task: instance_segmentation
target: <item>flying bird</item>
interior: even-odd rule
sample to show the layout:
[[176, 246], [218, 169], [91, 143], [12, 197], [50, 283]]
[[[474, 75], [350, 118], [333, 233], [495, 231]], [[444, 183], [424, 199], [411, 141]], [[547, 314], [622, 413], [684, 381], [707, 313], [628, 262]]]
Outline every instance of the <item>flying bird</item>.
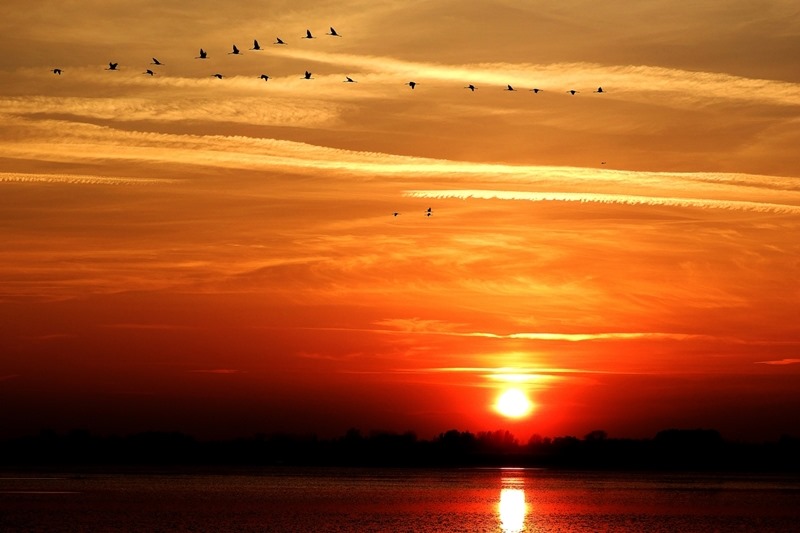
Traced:
[[605, 92], [602, 87], [598, 87], [598, 89], [592, 92], [599, 93], [603, 93]]
[[238, 55], [241, 53], [235, 44], [233, 44], [232, 49], [232, 51], [227, 54], [232, 55]]
[[109, 62], [109, 67], [105, 70], [117, 70], [118, 64], [119, 63], [115, 63]]
[[542, 91], [542, 90], [538, 88], [534, 88], [530, 90], [536, 94], [539, 94], [537, 93]]
[[430, 207], [426, 210], [425, 215], [425, 216], [429, 217], [432, 216], [432, 208]]
[[515, 91], [515, 89], [509, 84], [506, 89], [503, 90], [510, 91]]
[[348, 76], [346, 76], [346, 79], [342, 81], [348, 83], [356, 83], [356, 81], [350, 77]]
[[154, 71], [150, 69], [148, 69], [142, 74], [146, 74], [152, 76], [154, 75]]
[[199, 52], [199, 56], [196, 57], [196, 59], [206, 59], [207, 57], [207, 52], [205, 51], [201, 48]]
[[463, 87], [466, 88], [473, 92], [477, 88], [472, 84], [467, 85], [469, 86]]
[[401, 213], [397, 212], [394, 212], [391, 214], [395, 217], [396, 217]]
[[153, 57], [152, 59], [152, 63], [150, 64], [156, 65], [158, 66], [163, 65], [157, 58]]
[[305, 71], [303, 79], [304, 79], [308, 80], [313, 79], [312, 76], [311, 72], [307, 71]]
[[315, 38], [310, 31], [310, 30], [307, 29], [306, 31], [306, 35], [303, 37], [302, 38], [310, 39]]
[[341, 35], [337, 33], [335, 29], [332, 27], [330, 27], [330, 32], [326, 34], [328, 35], [341, 37]]
[[277, 41], [273, 44], [281, 45], [285, 45], [286, 44], [281, 38], [277, 37], [276, 40]]
[[259, 78], [259, 79], [263, 79], [264, 81], [268, 81], [270, 77], [268, 75], [264, 74], [262, 74]]
[[218, 73], [217, 73], [212, 76], [218, 79], [223, 79], [223, 75]]
[[409, 85], [412, 90], [414, 89], [417, 83], [413, 81], [409, 81], [411, 82], [406, 83], [406, 85]]
[[566, 91], [566, 92], [572, 95], [574, 95], [578, 93], [580, 91], [573, 90], [570, 90]]
[[252, 41], [254, 42], [253, 47], [249, 50], [254, 50], [258, 51], [262, 50], [257, 40]]
[[57, 75], [61, 75], [62, 73], [62, 69], [58, 68], [53, 68], [55, 69], [51, 69], [51, 73], [52, 72]]

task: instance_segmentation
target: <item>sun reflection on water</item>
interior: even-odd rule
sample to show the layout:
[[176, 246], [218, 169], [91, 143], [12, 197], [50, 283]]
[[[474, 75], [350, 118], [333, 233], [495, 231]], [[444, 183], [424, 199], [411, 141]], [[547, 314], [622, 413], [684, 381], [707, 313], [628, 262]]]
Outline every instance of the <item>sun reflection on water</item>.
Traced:
[[525, 519], [527, 512], [527, 504], [525, 499], [524, 482], [524, 478], [520, 476], [504, 476], [502, 480], [502, 485], [498, 507], [501, 531], [504, 533], [521, 533], [525, 528]]

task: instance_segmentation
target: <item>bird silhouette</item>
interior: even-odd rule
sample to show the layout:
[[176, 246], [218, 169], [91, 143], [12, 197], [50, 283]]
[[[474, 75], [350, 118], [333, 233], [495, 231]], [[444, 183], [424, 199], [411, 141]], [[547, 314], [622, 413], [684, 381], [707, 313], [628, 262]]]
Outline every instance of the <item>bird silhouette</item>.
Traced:
[[326, 34], [328, 35], [341, 37], [341, 35], [337, 33], [335, 29], [332, 27], [330, 27], [330, 32]]
[[62, 69], [58, 68], [53, 68], [55, 69], [51, 69], [51, 73], [52, 72], [57, 75], [61, 75], [62, 73]]
[[157, 59], [158, 58], [153, 57], [152, 59], [152, 63], [151, 64], [159, 66], [164, 64]]
[[398, 212], [394, 212], [391, 214], [395, 217], [396, 217], [401, 214]]
[[346, 76], [346, 79], [342, 81], [348, 83], [356, 83], [356, 81], [350, 77], [348, 76]]
[[281, 38], [277, 37], [276, 40], [277, 41], [273, 44], [281, 45], [285, 45], [286, 44]]
[[538, 88], [534, 88], [530, 90], [535, 93], [536, 94], [537, 94], [542, 91], [542, 90]]
[[154, 75], [154, 71], [150, 69], [148, 69], [142, 74], [146, 74], [152, 76]]
[[196, 59], [206, 59], [207, 57], [207, 52], [205, 51], [201, 48], [199, 52], [199, 56], [196, 57]]
[[233, 44], [232, 49], [232, 51], [227, 54], [232, 55], [240, 55], [240, 51], [239, 50], [235, 44]]
[[311, 72], [307, 71], [305, 71], [303, 79], [309, 80], [315, 78], [312, 78], [312, 76]]
[[212, 76], [218, 79], [223, 79], [223, 75], [218, 73], [217, 73]]
[[467, 85], [469, 86], [463, 87], [466, 88], [473, 92], [477, 88], [472, 84]]
[[259, 44], [257, 40], [252, 41], [254, 42], [253, 46], [250, 50], [260, 51], [262, 49]]
[[602, 87], [598, 87], [598, 89], [592, 92], [599, 93], [603, 93], [605, 92]]
[[515, 91], [515, 89], [509, 84], [506, 89], [503, 90], [510, 91]]
[[307, 29], [306, 31], [306, 35], [303, 37], [301, 38], [311, 39], [315, 38], [310, 31], [310, 30]]
[[109, 62], [109, 67], [105, 70], [117, 70], [118, 64], [119, 63], [115, 63]]
[[262, 74], [259, 78], [259, 79], [263, 79], [264, 81], [268, 81], [270, 77], [268, 75], [264, 74]]
[[574, 95], [578, 93], [580, 91], [573, 90], [570, 90], [566, 91], [566, 92], [572, 95]]
[[430, 206], [425, 212], [425, 216], [429, 217], [432, 216], [432, 209]]
[[405, 84], [408, 85], [409, 85], [412, 90], [414, 89], [417, 84], [416, 82], [412, 81], [409, 82]]

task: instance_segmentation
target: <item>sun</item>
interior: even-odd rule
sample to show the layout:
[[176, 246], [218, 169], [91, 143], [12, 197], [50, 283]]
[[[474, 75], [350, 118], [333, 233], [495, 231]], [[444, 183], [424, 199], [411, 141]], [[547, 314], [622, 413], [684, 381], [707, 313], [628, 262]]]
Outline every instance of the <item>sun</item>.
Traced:
[[525, 393], [519, 389], [513, 388], [509, 388], [499, 395], [494, 406], [495, 410], [502, 415], [509, 418], [521, 418], [527, 415], [532, 411], [533, 405]]

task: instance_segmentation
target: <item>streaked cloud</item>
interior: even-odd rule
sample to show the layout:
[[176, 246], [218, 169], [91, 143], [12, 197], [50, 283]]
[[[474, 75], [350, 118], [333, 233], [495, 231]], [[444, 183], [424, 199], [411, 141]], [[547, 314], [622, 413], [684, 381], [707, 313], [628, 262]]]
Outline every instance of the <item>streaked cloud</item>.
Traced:
[[164, 178], [148, 178], [114, 177], [73, 174], [44, 174], [0, 172], [0, 182], [68, 184], [111, 185], [147, 185], [156, 184], [175, 183], [176, 180]]
[[624, 194], [575, 193], [567, 192], [539, 192], [484, 190], [430, 190], [428, 191], [406, 191], [407, 195], [418, 198], [431, 198], [490, 199], [513, 200], [605, 203], [610, 203], [630, 205], [669, 206], [676, 207], [723, 209], [792, 214], [800, 214], [800, 205], [728, 200], [630, 195]]
[[785, 358], [785, 359], [765, 361], [759, 361], [755, 364], [762, 364], [774, 366], [782, 366], [789, 365], [800, 364], [800, 358]]

